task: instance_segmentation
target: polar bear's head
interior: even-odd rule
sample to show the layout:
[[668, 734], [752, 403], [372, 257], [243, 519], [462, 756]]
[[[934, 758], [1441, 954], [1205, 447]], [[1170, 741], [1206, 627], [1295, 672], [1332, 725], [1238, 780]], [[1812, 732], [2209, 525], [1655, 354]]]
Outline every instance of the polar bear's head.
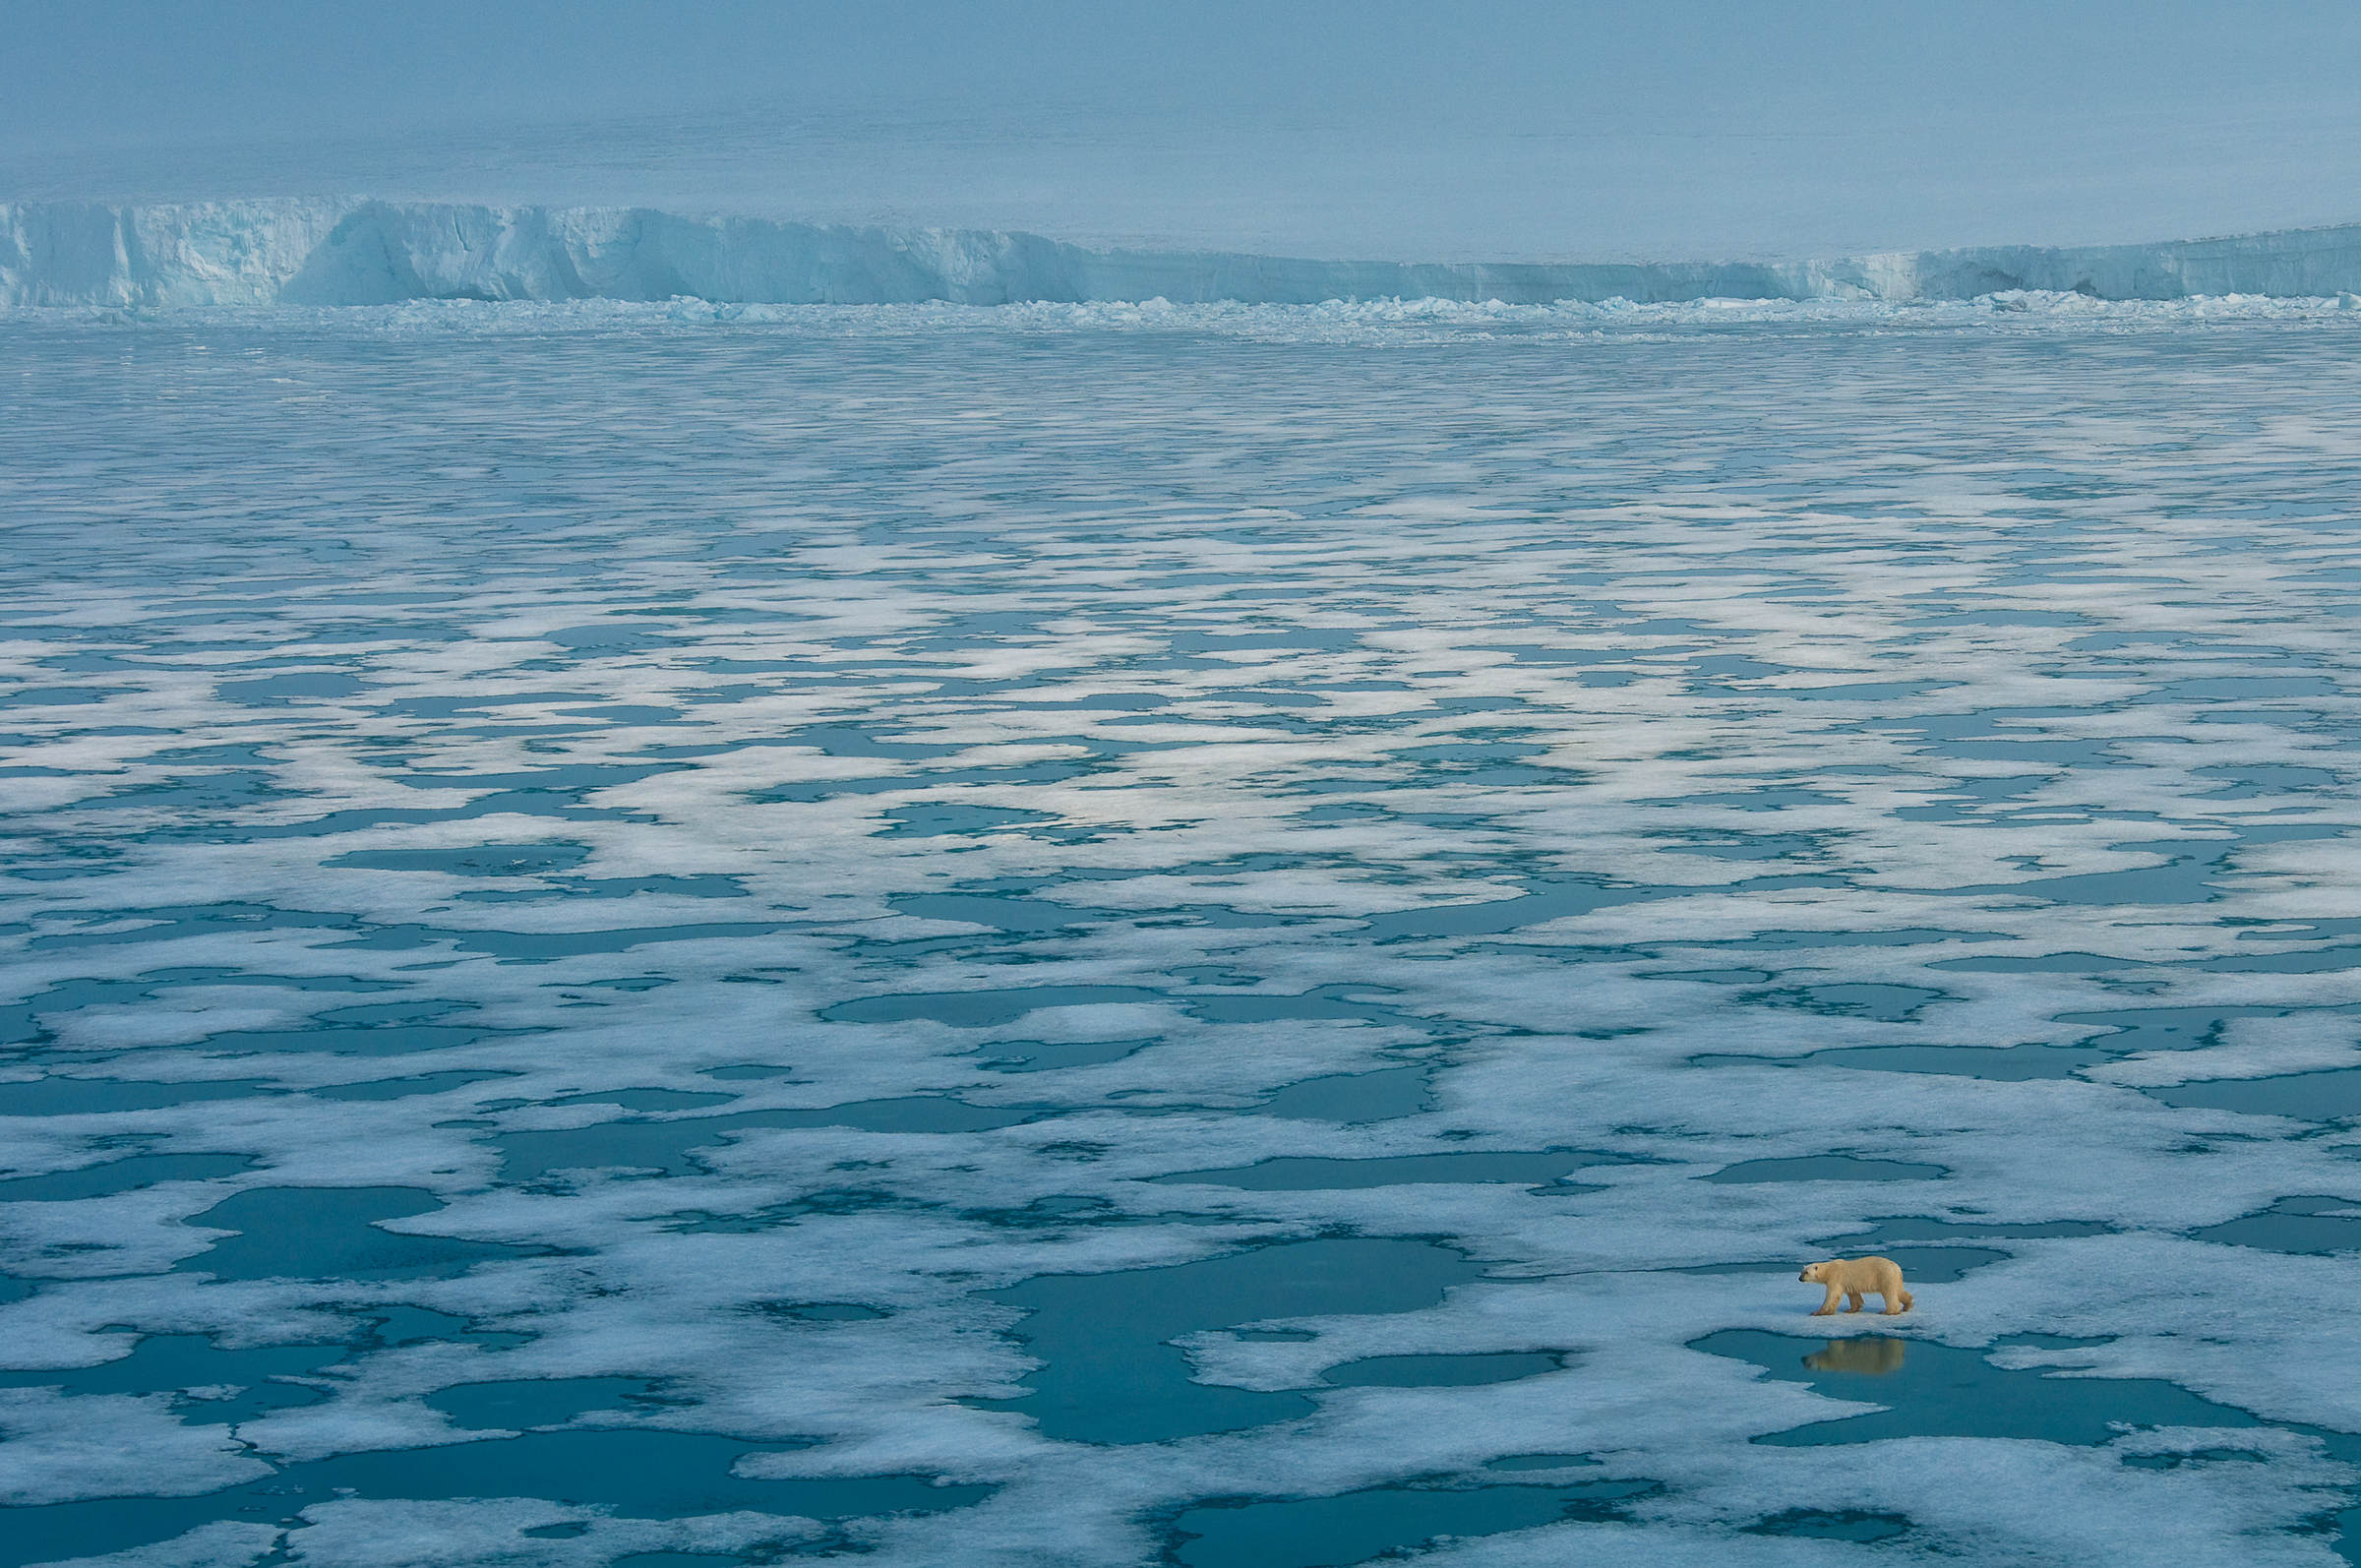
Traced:
[[1800, 1272], [1798, 1278], [1800, 1282], [1811, 1283], [1825, 1283], [1829, 1271], [1836, 1265], [1832, 1262], [1822, 1262], [1806, 1266]]

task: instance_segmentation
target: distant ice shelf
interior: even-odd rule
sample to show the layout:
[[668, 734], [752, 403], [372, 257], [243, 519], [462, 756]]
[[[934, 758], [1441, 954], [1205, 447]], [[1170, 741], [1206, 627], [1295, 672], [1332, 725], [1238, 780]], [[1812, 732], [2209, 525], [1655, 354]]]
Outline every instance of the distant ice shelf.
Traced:
[[0, 204], [0, 303], [12, 306], [375, 305], [414, 300], [662, 300], [687, 297], [722, 303], [836, 304], [1143, 301], [1313, 304], [1331, 300], [1434, 299], [1531, 304], [1560, 301], [1668, 303], [1713, 298], [1776, 300], [1958, 300], [2013, 290], [2076, 292], [2111, 300], [2162, 300], [2233, 294], [2311, 298], [2361, 290], [2361, 224], [2150, 244], [2066, 248], [2016, 246], [1878, 254], [1825, 261], [1512, 264], [1322, 261], [1231, 253], [1090, 249], [1031, 234], [974, 229], [890, 229], [680, 214], [644, 208], [496, 207], [390, 202], [353, 198], [131, 206], [62, 203]]

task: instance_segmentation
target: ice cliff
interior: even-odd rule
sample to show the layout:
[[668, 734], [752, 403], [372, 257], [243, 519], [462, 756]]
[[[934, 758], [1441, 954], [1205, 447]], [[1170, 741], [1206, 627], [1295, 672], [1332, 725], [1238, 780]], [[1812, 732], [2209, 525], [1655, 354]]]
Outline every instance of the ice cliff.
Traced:
[[860, 304], [939, 301], [971, 304], [1149, 299], [1299, 304], [1335, 299], [1428, 298], [1533, 303], [1566, 300], [1821, 299], [1960, 299], [2012, 289], [2077, 291], [2109, 299], [2169, 299], [2200, 295], [2320, 296], [2361, 290], [2361, 224], [2191, 241], [2081, 248], [1988, 247], [1794, 263], [1434, 264], [1322, 261], [1223, 253], [1093, 250], [1014, 231], [864, 228], [623, 209], [502, 208], [344, 199], [129, 206], [54, 203], [0, 205], [0, 305], [143, 305], [384, 304], [411, 299], [656, 300], [687, 296], [719, 302]]

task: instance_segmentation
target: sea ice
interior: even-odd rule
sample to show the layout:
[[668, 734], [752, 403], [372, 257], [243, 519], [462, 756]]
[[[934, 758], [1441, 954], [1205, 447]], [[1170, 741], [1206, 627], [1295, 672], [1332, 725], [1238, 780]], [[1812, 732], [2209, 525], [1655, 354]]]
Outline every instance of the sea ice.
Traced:
[[[1195, 305], [784, 306], [579, 299], [5, 314], [0, 384], [0, 1562], [582, 1563], [863, 1550], [882, 1564], [1308, 1563], [1312, 1536], [1452, 1563], [2333, 1562], [2361, 1450], [2348, 1090], [2360, 1000], [2361, 926], [2350, 907], [2358, 316], [2322, 300]], [[272, 298], [352, 212], [288, 209], [278, 229], [227, 209], [157, 232], [177, 271], [42, 272], [57, 299]], [[1907, 1319], [1812, 1324], [1797, 1263], [1873, 1244], [1925, 1259]], [[1954, 1368], [2049, 1424], [1970, 1429], [1939, 1374]]]

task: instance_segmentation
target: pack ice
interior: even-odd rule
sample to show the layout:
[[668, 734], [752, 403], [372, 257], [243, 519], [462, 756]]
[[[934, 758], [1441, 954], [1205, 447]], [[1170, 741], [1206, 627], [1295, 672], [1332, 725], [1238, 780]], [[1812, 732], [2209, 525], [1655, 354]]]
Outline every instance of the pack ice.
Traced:
[[[877, 1568], [2336, 1568], [2361, 1524], [2361, 312], [2286, 302], [1437, 308], [270, 305], [291, 291], [748, 289], [824, 252], [800, 286], [928, 289], [1067, 265], [1013, 238], [915, 240], [599, 214], [289, 206], [12, 214], [16, 243], [60, 289], [252, 300], [238, 309], [0, 313], [0, 1568], [608, 1568], [855, 1561]], [[1816, 1318], [1801, 1262], [1868, 1253], [1900, 1261], [1917, 1305], [1901, 1319]]]

